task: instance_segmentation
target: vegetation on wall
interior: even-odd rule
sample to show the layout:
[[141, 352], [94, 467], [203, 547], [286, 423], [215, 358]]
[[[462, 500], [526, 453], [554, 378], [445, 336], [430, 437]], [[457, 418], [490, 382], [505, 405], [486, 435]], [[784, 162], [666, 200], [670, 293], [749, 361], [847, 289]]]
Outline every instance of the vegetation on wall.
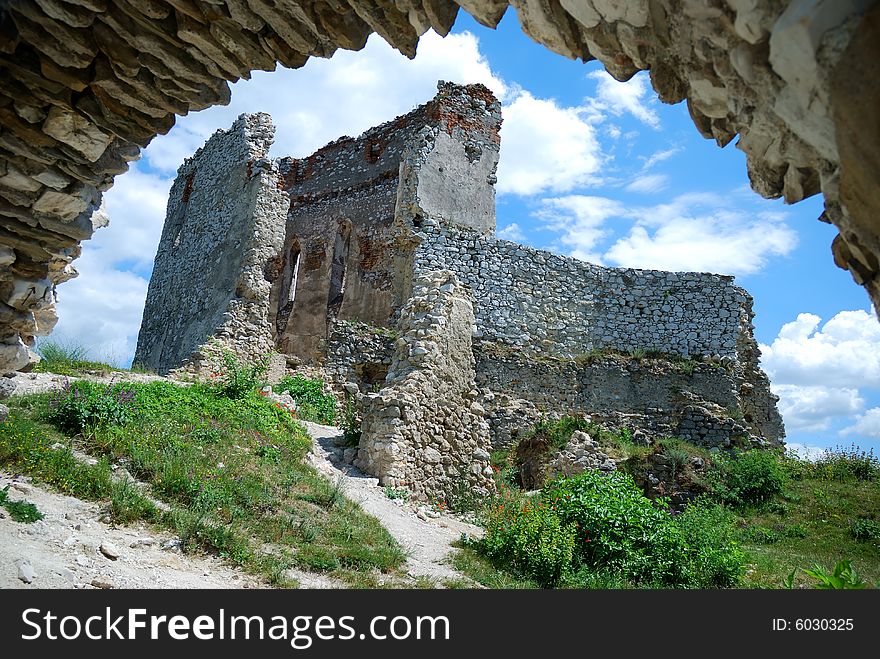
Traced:
[[336, 411], [337, 403], [335, 397], [331, 394], [324, 392], [324, 384], [319, 380], [308, 379], [301, 376], [285, 376], [274, 389], [280, 392], [288, 392], [297, 404], [297, 416], [302, 419], [328, 425], [334, 424], [336, 420]]

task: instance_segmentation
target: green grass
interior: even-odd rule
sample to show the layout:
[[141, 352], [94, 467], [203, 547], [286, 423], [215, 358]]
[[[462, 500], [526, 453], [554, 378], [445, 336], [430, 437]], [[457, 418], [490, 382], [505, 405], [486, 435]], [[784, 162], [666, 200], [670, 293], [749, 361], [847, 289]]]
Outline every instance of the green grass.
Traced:
[[32, 523], [43, 519], [43, 515], [34, 504], [23, 500], [12, 501], [8, 499], [8, 495], [9, 485], [0, 490], [0, 506], [4, 507], [14, 521], [22, 523]]
[[877, 584], [880, 579], [880, 539], [857, 539], [852, 532], [852, 525], [860, 520], [878, 520], [880, 516], [880, 479], [860, 480], [853, 476], [832, 478], [819, 466], [808, 469], [797, 478], [789, 478], [785, 493], [777, 496], [767, 505], [741, 513], [741, 544], [750, 557], [745, 583], [749, 586], [761, 588], [779, 588], [784, 578], [797, 567], [794, 586], [812, 586], [816, 583], [802, 571], [816, 563], [831, 571], [839, 561], [848, 559], [868, 583]]
[[[712, 476], [727, 479], [723, 488], [708, 478], [709, 498], [715, 501], [715, 512], [696, 518], [697, 526], [683, 518], [677, 523], [686, 537], [717, 536], [736, 543], [744, 556], [744, 567], [737, 588], [785, 588], [790, 574], [794, 573], [793, 587], [820, 588], [819, 580], [806, 572], [817, 567], [829, 574], [843, 562], [850, 561], [853, 568], [869, 587], [880, 587], [880, 466], [874, 456], [854, 448], [831, 451], [816, 464], [781, 456], [774, 452], [762, 452], [760, 461], [748, 456], [741, 464], [743, 468], [730, 468], [730, 460]], [[478, 542], [461, 544], [452, 564], [467, 577], [489, 588], [535, 588], [537, 584], [503, 563], [490, 561]], [[631, 588], [634, 584], [616, 574], [592, 570], [586, 567], [560, 580], [558, 588]], [[492, 454], [492, 464], [499, 468], [496, 474], [500, 495], [486, 506], [498, 506], [511, 498], [526, 501], [522, 493], [505, 478], [504, 471], [512, 456], [507, 451]], [[659, 448], [666, 454], [681, 452], [680, 457], [711, 457], [704, 450], [674, 438], [659, 440], [651, 450]], [[631, 449], [624, 432], [601, 437], [605, 445], [612, 439], [622, 451]], [[756, 493], [769, 492], [767, 496], [747, 496], [750, 485], [762, 487]], [[777, 491], [777, 482], [766, 477], [781, 471], [782, 492]], [[693, 565], [702, 565], [705, 558], [696, 554]], [[710, 546], [698, 538], [696, 548]], [[488, 513], [484, 510], [480, 515], [484, 520]], [[637, 587], [651, 587], [640, 582]]]
[[[30, 475], [76, 497], [107, 502], [111, 517], [121, 523], [140, 519], [156, 523], [179, 534], [186, 549], [213, 552], [277, 585], [288, 585], [283, 573], [289, 568], [334, 574], [357, 586], [362, 573], [394, 574], [406, 556], [381, 524], [344, 496], [339, 483], [331, 483], [303, 462], [311, 441], [292, 416], [255, 392], [236, 400], [218, 393], [219, 387], [199, 383], [185, 388], [163, 381], [125, 386], [134, 393], [125, 423], [94, 423], [72, 437], [57, 429], [65, 426], [57, 417], [58, 393], [10, 399], [10, 419], [0, 426], [0, 464], [7, 470]], [[170, 512], [162, 513], [134, 484], [114, 482], [109, 465], [122, 462], [134, 477], [150, 485], [151, 495], [172, 506]], [[74, 459], [72, 446], [99, 458], [93, 467]], [[75, 397], [77, 389], [96, 385], [74, 384], [66, 395]]]
[[38, 344], [37, 351], [42, 360], [33, 367], [33, 371], [38, 372], [53, 373], [61, 375], [75, 376], [87, 373], [108, 374], [114, 371], [124, 370], [110, 364], [90, 359], [88, 349], [79, 344], [50, 341], [43, 341]]

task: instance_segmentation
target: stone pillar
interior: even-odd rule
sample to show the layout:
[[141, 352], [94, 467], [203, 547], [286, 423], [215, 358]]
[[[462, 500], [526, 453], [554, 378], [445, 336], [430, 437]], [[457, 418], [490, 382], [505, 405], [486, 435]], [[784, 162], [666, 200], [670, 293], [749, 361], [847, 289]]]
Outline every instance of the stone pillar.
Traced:
[[479, 394], [474, 386], [475, 364], [472, 349], [472, 333], [474, 325], [473, 299], [470, 292], [451, 271], [433, 271], [422, 275], [414, 281], [413, 295], [400, 312], [400, 335], [385, 386], [379, 393], [368, 395], [364, 403], [361, 441], [356, 466], [379, 478], [382, 484], [407, 490], [416, 499], [448, 502], [463, 496], [486, 496], [495, 488], [489, 461], [490, 435], [483, 408], [475, 401]]

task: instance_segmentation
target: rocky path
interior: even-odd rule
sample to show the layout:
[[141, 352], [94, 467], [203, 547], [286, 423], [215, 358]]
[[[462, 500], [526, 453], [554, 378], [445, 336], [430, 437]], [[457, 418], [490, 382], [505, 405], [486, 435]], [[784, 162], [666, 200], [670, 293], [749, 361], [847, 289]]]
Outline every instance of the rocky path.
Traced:
[[343, 433], [337, 428], [309, 422], [302, 422], [314, 440], [314, 446], [309, 458], [313, 466], [320, 472], [332, 480], [342, 479], [344, 494], [359, 504], [369, 514], [375, 516], [408, 553], [407, 570], [412, 577], [427, 577], [434, 580], [455, 579], [462, 580], [462, 576], [446, 563], [452, 550], [451, 543], [465, 534], [476, 536], [482, 534], [482, 529], [447, 515], [434, 516], [435, 512], [417, 508], [398, 499], [391, 500], [375, 478], [369, 476], [342, 461], [343, 448], [338, 445]]
[[0, 589], [27, 588], [252, 588], [263, 586], [258, 580], [226, 565], [217, 558], [181, 553], [176, 537], [143, 525], [117, 527], [104, 523], [101, 505], [55, 493], [0, 471], [0, 489], [9, 485], [9, 500], [26, 500], [36, 505], [45, 519], [29, 524], [13, 521], [7, 511], [0, 507]]

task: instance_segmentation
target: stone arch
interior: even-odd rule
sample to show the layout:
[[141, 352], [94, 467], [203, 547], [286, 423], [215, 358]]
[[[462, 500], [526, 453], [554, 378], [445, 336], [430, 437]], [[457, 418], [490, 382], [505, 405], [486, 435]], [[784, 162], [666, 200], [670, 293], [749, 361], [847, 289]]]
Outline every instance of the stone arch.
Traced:
[[[461, 7], [488, 28], [496, 26], [508, 8], [508, 0], [355, 0], [303, 3], [292, 0], [157, 0], [142, 3], [129, 0], [12, 0], [0, 9], [0, 257], [0, 369], [26, 366], [34, 337], [51, 332], [53, 311], [15, 292], [38, 284], [46, 289], [77, 275], [72, 263], [80, 247], [105, 220], [97, 210], [102, 195], [155, 135], [167, 133], [178, 115], [229, 102], [228, 82], [249, 77], [250, 71], [302, 66], [311, 56], [330, 57], [337, 48], [359, 50], [374, 31], [408, 57], [414, 57], [419, 37], [430, 28], [447, 35]], [[824, 219], [841, 230], [832, 247], [835, 263], [848, 270], [880, 309], [880, 187], [880, 80], [861, 64], [880, 61], [880, 7], [875, 0], [828, 2], [802, 0], [511, 0], [525, 33], [554, 52], [570, 58], [597, 59], [620, 81], [647, 69], [659, 98], [668, 104], [685, 100], [698, 131], [723, 147], [738, 135], [737, 147], [745, 152], [751, 185], [760, 194], [793, 203], [821, 191], [825, 197]]]

